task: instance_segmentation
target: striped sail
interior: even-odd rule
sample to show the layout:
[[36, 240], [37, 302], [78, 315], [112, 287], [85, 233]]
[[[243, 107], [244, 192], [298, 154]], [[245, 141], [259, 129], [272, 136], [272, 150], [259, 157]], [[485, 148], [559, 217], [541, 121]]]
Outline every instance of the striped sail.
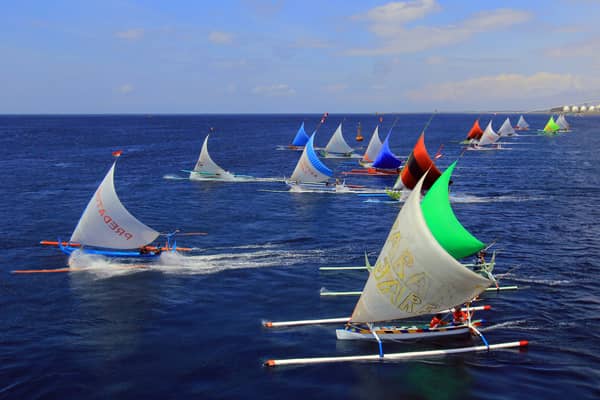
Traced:
[[474, 123], [467, 136], [467, 139], [473, 139], [478, 140], [480, 139], [483, 132], [479, 124], [479, 119], [476, 119]]
[[366, 150], [361, 161], [366, 162], [373, 162], [378, 154], [382, 146], [382, 143], [379, 137], [378, 124], [374, 130]]
[[506, 118], [506, 119], [500, 128], [499, 127], [498, 134], [501, 135], [508, 136], [513, 135], [516, 133], [514, 129], [511, 124], [509, 117]]
[[218, 166], [212, 159], [209, 154], [207, 144], [210, 135], [207, 135], [204, 141], [199, 158], [194, 169], [190, 174], [190, 179], [213, 179], [217, 178], [220, 180], [233, 180], [235, 179], [234, 175]]
[[[429, 170], [429, 172], [423, 184], [423, 189], [427, 191], [440, 176], [441, 173], [434, 164], [425, 146], [424, 137], [424, 131], [420, 136], [402, 170], [400, 174], [399, 179], [405, 187], [412, 190], [416, 185], [420, 178]], [[395, 184], [393, 189], [398, 189]]]
[[151, 243], [158, 237], [159, 233], [141, 222], [128, 212], [121, 202], [116, 193], [114, 185], [114, 177], [115, 161], [85, 209], [69, 241], [88, 246], [112, 249], [134, 249]]
[[293, 173], [290, 180], [299, 183], [313, 183], [326, 182], [329, 177], [333, 176], [333, 172], [324, 164], [321, 161], [318, 157], [314, 149], [314, 132], [310, 137], [305, 147]]
[[[402, 208], [394, 224], [356, 305], [350, 320], [358, 323], [377, 322], [401, 319], [439, 312], [470, 300], [482, 292], [490, 285], [491, 281], [472, 271], [461, 264], [439, 244], [426, 223], [420, 203], [422, 185], [425, 177], [422, 177]], [[447, 181], [442, 181], [446, 186], [447, 197]]]
[[500, 137], [493, 129], [492, 126], [492, 121], [490, 121], [487, 126], [482, 135], [478, 143], [479, 146], [481, 146], [493, 144], [497, 142]]
[[342, 123], [340, 123], [325, 148], [326, 153], [339, 154], [347, 154], [352, 153], [353, 149], [347, 143], [343, 137], [342, 132]]

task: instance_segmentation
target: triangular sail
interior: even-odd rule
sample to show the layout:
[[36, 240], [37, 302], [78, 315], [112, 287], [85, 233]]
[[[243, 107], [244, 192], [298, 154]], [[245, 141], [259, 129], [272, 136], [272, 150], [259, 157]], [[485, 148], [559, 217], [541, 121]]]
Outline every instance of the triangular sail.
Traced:
[[394, 155], [389, 147], [389, 141], [390, 133], [388, 133], [376, 158], [372, 165], [372, 167], [380, 169], [396, 169], [400, 167], [401, 161]]
[[[423, 189], [428, 190], [439, 177], [441, 173], [434, 164], [427, 151], [424, 140], [424, 131], [420, 136], [402, 170], [399, 177], [406, 188], [413, 189], [421, 177], [429, 170], [429, 172], [423, 184]], [[395, 184], [393, 189], [397, 189]]]
[[304, 123], [303, 121], [295, 136], [292, 143], [293, 146], [305, 146], [309, 139], [309, 137], [306, 132], [304, 128]]
[[516, 133], [514, 129], [511, 124], [510, 119], [508, 116], [500, 128], [497, 133], [500, 135], [504, 135], [505, 136], [509, 135], [513, 135]]
[[564, 114], [560, 114], [556, 121], [556, 124], [559, 125], [561, 130], [565, 130], [566, 131], [570, 129], [570, 126], [565, 117]]
[[467, 136], [467, 139], [474, 139], [479, 140], [483, 134], [483, 130], [481, 128], [479, 124], [479, 119], [476, 119], [474, 123]]
[[523, 115], [520, 115], [520, 117], [518, 121], [516, 126], [518, 129], [525, 130], [529, 128], [529, 125], [524, 118]]
[[424, 217], [431, 232], [441, 246], [450, 254], [457, 259], [463, 258], [472, 255], [485, 247], [485, 245], [464, 228], [455, 215], [450, 204], [448, 193], [449, 181], [456, 164], [455, 162], [441, 175], [427, 193], [421, 205]]
[[212, 176], [218, 177], [225, 180], [230, 179], [234, 179], [234, 175], [218, 166], [212, 159], [209, 154], [208, 149], [207, 143], [210, 135], [207, 135], [204, 141], [199, 158], [192, 173], [190, 174], [190, 178], [194, 178], [196, 174], [201, 177], [209, 178]]
[[492, 125], [492, 121], [490, 121], [486, 127], [478, 143], [479, 146], [494, 144], [501, 137], [493, 130]]
[[408, 318], [442, 311], [472, 299], [486, 289], [492, 282], [467, 268], [461, 264], [440, 246], [428, 227], [419, 203], [424, 176], [418, 183], [402, 208], [391, 230], [352, 314], [350, 321], [360, 323], [377, 322]]
[[348, 154], [353, 152], [353, 148], [349, 146], [343, 137], [342, 132], [342, 123], [340, 123], [325, 148], [326, 153], [339, 154]]
[[560, 126], [556, 123], [552, 115], [551, 115], [548, 121], [543, 130], [543, 131], [548, 132], [555, 132], [559, 130], [560, 130]]
[[378, 124], [374, 130], [366, 150], [361, 161], [366, 162], [373, 162], [380, 151], [381, 147], [382, 147], [382, 143], [379, 137]]
[[159, 233], [141, 222], [128, 212], [117, 196], [114, 185], [114, 177], [115, 161], [85, 209], [69, 241], [88, 246], [115, 249], [134, 249], [151, 243], [158, 237]]
[[310, 137], [305, 147], [293, 173], [290, 180], [299, 183], [311, 183], [326, 182], [334, 173], [324, 164], [321, 161], [318, 157], [314, 149], [314, 132]]

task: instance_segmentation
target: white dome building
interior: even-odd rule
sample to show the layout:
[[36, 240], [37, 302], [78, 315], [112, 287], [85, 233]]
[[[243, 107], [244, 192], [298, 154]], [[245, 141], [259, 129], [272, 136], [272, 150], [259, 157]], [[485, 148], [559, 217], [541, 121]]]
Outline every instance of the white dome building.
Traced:
[[587, 107], [584, 105], [582, 105], [579, 109], [579, 111], [583, 113], [583, 112], [587, 112]]
[[566, 106], [563, 106], [562, 110], [564, 111], [562, 112], [568, 112], [570, 111], [570, 107], [568, 105], [564, 105]]
[[596, 107], [593, 105], [592, 105], [588, 107], [588, 111], [590, 112], [594, 112], [596, 111]]
[[573, 113], [579, 112], [579, 107], [577, 106], [572, 106], [571, 108], [571, 112], [575, 112]]

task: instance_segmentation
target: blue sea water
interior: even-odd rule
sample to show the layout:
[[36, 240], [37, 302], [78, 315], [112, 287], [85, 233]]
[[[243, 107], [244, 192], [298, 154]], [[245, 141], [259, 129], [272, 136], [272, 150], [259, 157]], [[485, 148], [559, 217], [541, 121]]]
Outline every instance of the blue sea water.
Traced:
[[[333, 326], [319, 326], [273, 330], [262, 328], [261, 321], [349, 316], [357, 298], [320, 298], [319, 290], [360, 290], [366, 279], [364, 272], [319, 273], [319, 265], [361, 265], [366, 250], [373, 263], [401, 206], [384, 198], [347, 195], [287, 193], [283, 182], [226, 183], [189, 181], [180, 170], [194, 167], [205, 134], [214, 126], [208, 146], [214, 162], [235, 173], [267, 178], [291, 175], [300, 153], [275, 149], [290, 142], [303, 119], [308, 133], [317, 125], [320, 115], [0, 116], [2, 199], [0, 204], [2, 265], [0, 281], [0, 399], [161, 399], [290, 398], [367, 399], [394, 398], [427, 399], [562, 399], [600, 398], [600, 289], [598, 284], [600, 240], [600, 117], [569, 117], [574, 131], [554, 137], [538, 136], [535, 129], [543, 127], [548, 115], [526, 115], [534, 131], [505, 141], [503, 150], [462, 153], [461, 141], [477, 116], [465, 114], [436, 115], [427, 131], [426, 143], [431, 155], [443, 144], [442, 169], [459, 158], [452, 185], [453, 207], [460, 221], [475, 235], [498, 251], [496, 272], [504, 285], [519, 284], [520, 290], [483, 296], [493, 310], [479, 315], [488, 321], [483, 331], [490, 343], [529, 339], [530, 348], [400, 362], [337, 364], [267, 369], [261, 363], [269, 358], [362, 354], [375, 354], [376, 344], [337, 342]], [[115, 186], [122, 201], [132, 214], [159, 231], [208, 232], [207, 236], [180, 236], [177, 244], [194, 248], [184, 256], [166, 255], [149, 270], [122, 269], [120, 262], [80, 257], [70, 262], [88, 271], [13, 276], [12, 269], [64, 268], [70, 260], [56, 249], [38, 246], [41, 239], [68, 238], [90, 197], [112, 163], [111, 150], [124, 150], [116, 169]], [[351, 145], [365, 147], [377, 120], [374, 115], [331, 115], [316, 137], [316, 144], [323, 147], [342, 119], [346, 138]], [[390, 139], [390, 147], [405, 160], [430, 115], [400, 115]], [[346, 182], [382, 188], [393, 184], [394, 177], [347, 177]], [[387, 352], [441, 347], [444, 343], [387, 344]], [[337, 174], [357, 167], [354, 162], [326, 159], [325, 163]], [[358, 144], [353, 140], [358, 122], [362, 123], [365, 142]], [[392, 126], [393, 116], [385, 116], [381, 137]], [[493, 121], [497, 127], [506, 116], [497, 115]], [[480, 342], [466, 338], [457, 345]]]

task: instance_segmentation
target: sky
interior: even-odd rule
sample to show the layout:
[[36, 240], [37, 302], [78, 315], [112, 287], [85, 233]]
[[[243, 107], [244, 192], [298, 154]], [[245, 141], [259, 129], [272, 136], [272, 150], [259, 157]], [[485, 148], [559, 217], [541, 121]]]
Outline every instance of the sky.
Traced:
[[0, 114], [201, 113], [357, 113], [390, 112], [530, 111], [571, 104], [600, 103], [600, 0], [518, 0], [494, 1], [434, 0], [388, 1], [356, 0], [231, 0], [209, 1], [179, 0], [25, 1], [0, 1]]

